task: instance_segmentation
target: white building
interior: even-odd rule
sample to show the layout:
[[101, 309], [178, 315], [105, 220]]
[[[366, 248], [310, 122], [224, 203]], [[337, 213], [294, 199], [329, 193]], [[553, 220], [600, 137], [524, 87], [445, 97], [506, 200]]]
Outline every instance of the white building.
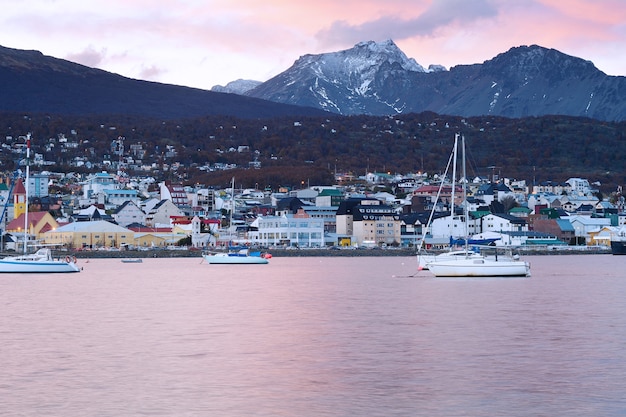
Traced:
[[324, 247], [324, 221], [321, 219], [312, 218], [301, 211], [293, 215], [288, 214], [280, 216], [260, 216], [250, 225], [258, 230], [253, 230], [248, 233], [248, 238], [253, 245], [266, 246], [278, 245], [282, 246], [306, 248], [307, 247]]
[[111, 190], [120, 188], [118, 183], [112, 175], [105, 172], [101, 172], [89, 176], [82, 184], [83, 194], [83, 198], [88, 200], [95, 198], [96, 195], [101, 193], [105, 190]]
[[596, 218], [589, 216], [577, 215], [573, 215], [568, 218], [574, 229], [576, 238], [583, 238], [590, 242], [590, 232], [599, 232], [602, 228], [611, 226], [611, 220], [608, 218]]

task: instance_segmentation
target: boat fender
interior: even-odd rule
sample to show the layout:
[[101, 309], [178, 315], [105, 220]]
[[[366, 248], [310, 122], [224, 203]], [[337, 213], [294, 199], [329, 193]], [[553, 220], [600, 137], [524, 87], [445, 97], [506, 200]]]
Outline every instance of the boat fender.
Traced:
[[73, 263], [77, 263], [77, 259], [75, 255], [73, 257]]
[[65, 261], [66, 263], [70, 263], [71, 259], [69, 255], [65, 257]]

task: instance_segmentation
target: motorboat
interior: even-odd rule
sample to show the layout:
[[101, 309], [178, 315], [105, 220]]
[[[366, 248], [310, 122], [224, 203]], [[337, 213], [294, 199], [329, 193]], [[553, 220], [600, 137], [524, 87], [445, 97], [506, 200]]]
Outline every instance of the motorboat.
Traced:
[[271, 257], [270, 254], [261, 253], [260, 251], [251, 251], [245, 247], [244, 249], [230, 250], [227, 252], [204, 252], [202, 255], [204, 260], [209, 264], [268, 264]]

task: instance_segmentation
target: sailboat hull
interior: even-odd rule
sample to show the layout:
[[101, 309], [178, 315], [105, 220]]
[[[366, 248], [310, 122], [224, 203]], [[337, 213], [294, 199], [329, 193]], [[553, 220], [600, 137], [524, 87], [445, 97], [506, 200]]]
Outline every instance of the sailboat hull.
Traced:
[[76, 259], [71, 260], [69, 256], [64, 260], [54, 260], [51, 251], [45, 247], [32, 254], [21, 255], [8, 257], [0, 259], [0, 273], [67, 273], [80, 272], [80, 268], [76, 264]]
[[435, 277], [526, 277], [530, 276], [530, 266], [527, 262], [514, 260], [509, 261], [501, 260], [495, 260], [480, 258], [469, 258], [463, 259], [433, 262], [428, 265], [429, 270]]
[[0, 273], [67, 273], [80, 272], [80, 269], [72, 262], [52, 261], [48, 262], [36, 261], [30, 262], [17, 260], [15, 261], [0, 259]]

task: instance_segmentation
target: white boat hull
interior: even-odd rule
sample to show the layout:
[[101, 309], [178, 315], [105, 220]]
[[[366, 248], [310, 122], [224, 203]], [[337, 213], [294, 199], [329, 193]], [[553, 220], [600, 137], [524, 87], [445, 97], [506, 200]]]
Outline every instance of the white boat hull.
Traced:
[[75, 258], [66, 257], [65, 261], [59, 260], [54, 260], [49, 249], [39, 249], [36, 253], [7, 257], [0, 259], [0, 273], [69, 273], [80, 272], [80, 268], [76, 265]]
[[436, 277], [525, 277], [530, 276], [530, 266], [527, 262], [514, 260], [497, 260], [474, 258], [468, 258], [466, 259], [448, 260], [432, 262], [428, 264], [429, 271]]
[[239, 254], [217, 253], [215, 254], [204, 254], [203, 257], [206, 262], [210, 264], [267, 264], [269, 263], [268, 259], [260, 256], [241, 255]]
[[38, 261], [14, 261], [1, 259], [0, 262], [0, 273], [67, 273], [80, 272], [80, 268], [75, 263], [71, 262], [67, 263], [62, 261], [44, 261], [46, 262]]

